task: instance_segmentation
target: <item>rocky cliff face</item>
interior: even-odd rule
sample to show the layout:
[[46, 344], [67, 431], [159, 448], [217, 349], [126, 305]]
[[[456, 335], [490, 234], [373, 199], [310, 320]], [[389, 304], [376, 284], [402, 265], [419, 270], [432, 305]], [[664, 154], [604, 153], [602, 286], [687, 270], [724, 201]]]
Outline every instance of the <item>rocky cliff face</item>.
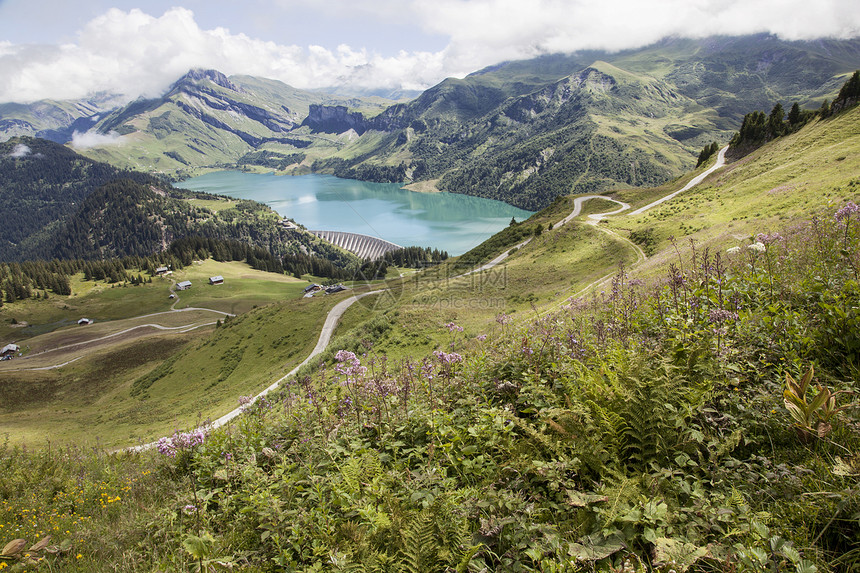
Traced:
[[214, 84], [235, 92], [242, 92], [241, 88], [229, 80], [226, 75], [216, 70], [192, 69], [184, 76], [174, 83], [171, 91], [177, 90], [188, 89], [193, 92], [199, 87], [205, 79]]
[[309, 114], [300, 125], [310, 127], [314, 132], [337, 133], [344, 133], [351, 129], [360, 135], [371, 128], [372, 123], [367, 120], [361, 113], [349, 111], [346, 106], [335, 106], [312, 104], [309, 108]]

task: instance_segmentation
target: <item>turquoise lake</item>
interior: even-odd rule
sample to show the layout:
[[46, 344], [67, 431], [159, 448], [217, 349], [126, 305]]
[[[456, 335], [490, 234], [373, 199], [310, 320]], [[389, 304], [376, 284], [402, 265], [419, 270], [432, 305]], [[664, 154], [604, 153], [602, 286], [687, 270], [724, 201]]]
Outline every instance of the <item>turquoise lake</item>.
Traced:
[[328, 230], [358, 233], [379, 237], [402, 246], [428, 246], [447, 251], [452, 257], [468, 251], [508, 225], [512, 217], [521, 221], [533, 214], [499, 201], [448, 193], [419, 193], [402, 189], [400, 184], [382, 184], [343, 179], [325, 175], [279, 176], [272, 174], [254, 174], [232, 171], [211, 173], [180, 182], [176, 187], [257, 201], [268, 205], [282, 216], [290, 218], [312, 230]]

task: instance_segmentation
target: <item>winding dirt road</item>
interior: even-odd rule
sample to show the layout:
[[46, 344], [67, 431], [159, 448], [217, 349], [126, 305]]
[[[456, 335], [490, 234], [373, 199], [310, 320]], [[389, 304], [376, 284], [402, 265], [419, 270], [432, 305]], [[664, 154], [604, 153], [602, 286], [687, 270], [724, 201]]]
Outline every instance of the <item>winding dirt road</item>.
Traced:
[[[251, 403], [273, 391], [285, 380], [294, 375], [300, 369], [325, 350], [332, 337], [338, 322], [347, 309], [360, 299], [367, 296], [381, 293], [382, 289], [354, 295], [336, 304], [328, 313], [316, 345], [309, 355], [298, 365], [258, 394], [254, 396]], [[231, 411], [206, 425], [206, 428], [213, 429], [222, 426], [240, 414], [244, 408], [240, 407]]]
[[[325, 350], [332, 337], [338, 322], [347, 309], [361, 298], [383, 292], [383, 289], [359, 294], [355, 294], [335, 305], [328, 313], [316, 345], [309, 355], [295, 367], [252, 398], [250, 403], [236, 408], [213, 421], [207, 423], [197, 430], [209, 431], [221, 427], [240, 415], [247, 406], [276, 389], [281, 383], [297, 373], [300, 369]], [[152, 449], [158, 442], [151, 442], [128, 448], [128, 450], [137, 452]]]
[[[597, 195], [588, 195], [575, 198], [572, 212], [552, 227], [555, 229], [568, 223], [580, 215], [584, 203], [589, 200], [600, 199], [618, 204], [619, 208], [613, 211], [588, 215], [587, 223], [593, 225], [601, 231], [631, 246], [637, 254], [636, 264], [643, 262], [647, 257], [642, 249], [626, 237], [620, 235], [611, 230], [598, 226], [598, 223], [607, 217], [620, 214], [630, 209], [630, 205], [607, 196]], [[638, 215], [669, 200], [699, 184], [708, 176], [725, 165], [725, 155], [729, 147], [726, 146], [719, 150], [715, 164], [702, 173], [690, 180], [684, 187], [638, 209], [627, 213], [628, 216]], [[511, 251], [523, 247], [531, 241], [531, 236], [480, 267], [454, 277], [459, 278], [475, 273], [491, 269], [505, 260], [509, 255]], [[582, 292], [587, 290], [611, 277], [613, 273], [587, 286]]]

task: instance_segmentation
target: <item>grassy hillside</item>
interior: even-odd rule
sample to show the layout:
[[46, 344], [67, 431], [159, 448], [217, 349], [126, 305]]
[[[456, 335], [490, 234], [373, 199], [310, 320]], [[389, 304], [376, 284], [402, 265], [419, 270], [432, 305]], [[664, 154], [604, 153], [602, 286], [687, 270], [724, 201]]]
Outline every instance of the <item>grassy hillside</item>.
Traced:
[[[758, 233], [767, 233], [822, 209], [858, 200], [860, 189], [860, 107], [832, 118], [814, 123], [793, 136], [780, 139], [718, 172], [701, 186], [644, 214], [633, 217], [618, 217], [607, 222], [608, 227], [623, 233], [645, 232], [650, 236], [649, 247], [655, 252], [671, 252], [669, 237], [674, 236], [679, 243], [692, 239], [702, 244], [725, 248], [742, 244]], [[615, 194], [635, 208], [647, 203], [634, 190]]]
[[[206, 434], [175, 434], [154, 451], [108, 455], [71, 448], [2, 449], [0, 531], [26, 548], [51, 532], [48, 548], [8, 555], [12, 566], [88, 571], [110, 563], [129, 571], [235, 568], [250, 571], [441, 571], [736, 571], [849, 572], [860, 564], [858, 541], [860, 433], [857, 270], [860, 266], [857, 109], [768, 144], [688, 192], [639, 216], [619, 214], [593, 225], [586, 214], [618, 208], [601, 199], [564, 227], [556, 223], [572, 209], [567, 197], [522, 224], [533, 228], [531, 241], [510, 255], [504, 267], [463, 277], [452, 263], [388, 281], [389, 291], [350, 309], [326, 360], [252, 406], [228, 428]], [[204, 389], [203, 410], [248, 381], [262, 386], [308, 350], [307, 334], [331, 298], [277, 304], [251, 311], [185, 346], [148, 375], [124, 365], [127, 395], [121, 413], [144, 422]], [[661, 190], [622, 191], [616, 194], [636, 208], [682, 186], [689, 175]], [[651, 252], [644, 261], [629, 239]], [[512, 248], [496, 238], [495, 254]]]
[[[119, 286], [74, 280], [71, 297], [56, 296], [46, 301], [25, 300], [0, 307], [3, 339], [17, 341], [25, 357], [0, 363], [0, 426], [13, 443], [96, 443], [108, 447], [147, 440], [210, 417], [214, 418], [235, 407], [237, 396], [257, 391], [304, 358], [316, 342], [325, 312], [338, 300], [300, 299], [306, 281], [250, 269], [245, 263], [220, 263], [209, 260], [141, 286]], [[190, 279], [193, 288], [179, 292], [179, 300], [167, 298], [172, 283]], [[207, 285], [209, 276], [223, 275], [224, 285]], [[80, 327], [76, 323], [83, 316], [95, 323]], [[223, 313], [242, 314], [237, 318], [227, 318]], [[210, 310], [171, 311], [174, 307], [178, 310], [193, 308]], [[216, 320], [225, 324], [216, 330]]]

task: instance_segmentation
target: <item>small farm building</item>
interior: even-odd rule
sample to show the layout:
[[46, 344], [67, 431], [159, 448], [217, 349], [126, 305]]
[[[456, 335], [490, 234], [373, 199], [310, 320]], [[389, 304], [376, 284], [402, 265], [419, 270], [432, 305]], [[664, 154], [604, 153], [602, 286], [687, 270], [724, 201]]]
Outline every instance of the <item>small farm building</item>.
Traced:
[[209, 284], [212, 285], [219, 285], [224, 283], [224, 279], [223, 276], [217, 275], [219, 276], [214, 276], [209, 278]]
[[176, 288], [180, 290], [185, 290], [190, 289], [192, 285], [191, 281], [186, 281], [188, 280], [177, 283]]
[[20, 351], [20, 347], [16, 344], [12, 343], [5, 346], [0, 350], [0, 355], [4, 356], [10, 356]]

